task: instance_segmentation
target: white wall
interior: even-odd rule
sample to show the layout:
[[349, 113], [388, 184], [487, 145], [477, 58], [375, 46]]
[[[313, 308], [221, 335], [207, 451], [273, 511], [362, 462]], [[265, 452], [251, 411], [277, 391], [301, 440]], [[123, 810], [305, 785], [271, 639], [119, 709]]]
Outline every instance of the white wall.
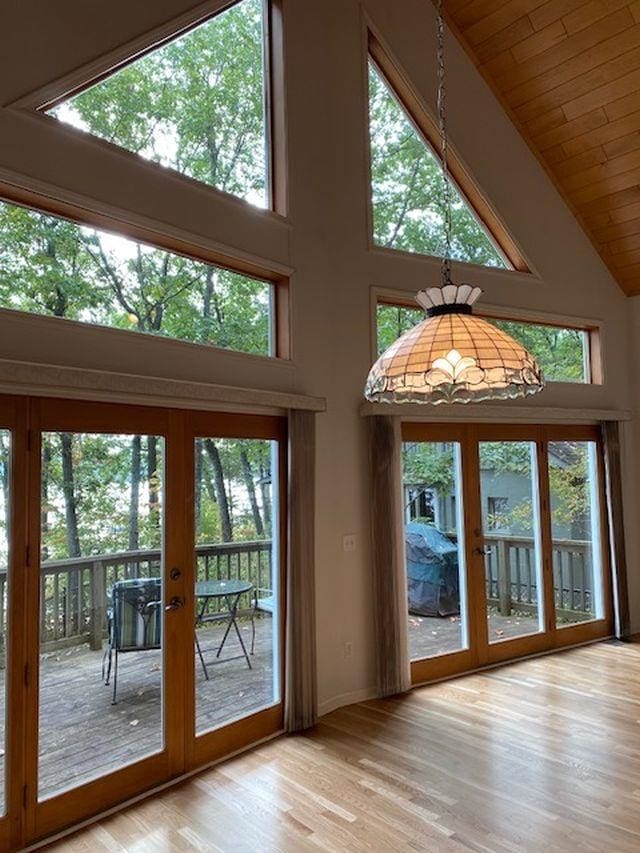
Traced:
[[[428, 103], [434, 102], [434, 12], [428, 0], [284, 0], [286, 49], [290, 220], [258, 211], [114, 151], [52, 121], [7, 108], [0, 110], [0, 179], [8, 179], [195, 243], [241, 257], [252, 257], [275, 269], [292, 270], [293, 362], [262, 362], [226, 353], [120, 334], [116, 346], [109, 332], [42, 320], [0, 316], [0, 357], [315, 394], [328, 398], [328, 412], [318, 417], [317, 558], [319, 693], [322, 709], [367, 694], [374, 680], [365, 428], [358, 411], [370, 358], [370, 295], [372, 286], [411, 292], [438, 280], [439, 261], [369, 249], [367, 197], [365, 13]], [[458, 269], [456, 274], [483, 286], [485, 303], [599, 320], [603, 328], [605, 384], [601, 386], [552, 386], [527, 405], [620, 409], [634, 408], [636, 396], [629, 384], [640, 353], [631, 345], [631, 329], [640, 331], [639, 300], [626, 300], [544, 173], [460, 47], [449, 42], [449, 108], [452, 139], [459, 154], [516, 239], [537, 274], [529, 275], [484, 269]], [[122, 0], [104, 4], [67, 0], [53, 4], [15, 0], [3, 7], [0, 32], [9, 33], [0, 60], [0, 103], [6, 104], [71, 72], [194, 6], [187, 0], [135, 4]], [[635, 519], [638, 498], [632, 475], [625, 484], [630, 554], [638, 552]], [[628, 472], [634, 471], [640, 431], [634, 424], [625, 429]], [[640, 581], [631, 562], [634, 627], [640, 631]], [[358, 550], [346, 554], [341, 547], [344, 532], [358, 535]], [[353, 642], [353, 657], [344, 659], [342, 644]]]

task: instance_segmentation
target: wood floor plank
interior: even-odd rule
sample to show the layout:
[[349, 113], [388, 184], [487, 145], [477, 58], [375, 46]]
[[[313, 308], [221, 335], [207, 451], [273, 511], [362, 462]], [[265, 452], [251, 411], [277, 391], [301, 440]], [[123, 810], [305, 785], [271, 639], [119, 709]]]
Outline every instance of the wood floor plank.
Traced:
[[416, 689], [407, 695], [360, 703], [328, 714], [309, 732], [272, 741], [49, 846], [51, 851], [145, 851], [282, 851], [294, 853], [310, 851], [479, 851], [495, 853], [536, 853], [543, 850], [636, 853], [640, 847], [640, 645], [609, 642], [507, 665], [436, 685]]

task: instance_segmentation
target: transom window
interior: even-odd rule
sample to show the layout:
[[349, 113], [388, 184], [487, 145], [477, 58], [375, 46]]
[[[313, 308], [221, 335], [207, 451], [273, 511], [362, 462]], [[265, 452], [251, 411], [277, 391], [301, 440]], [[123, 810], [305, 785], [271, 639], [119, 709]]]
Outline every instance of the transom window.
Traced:
[[[546, 380], [552, 382], [590, 383], [595, 381], [594, 374], [598, 367], [591, 359], [592, 340], [597, 334], [598, 330], [504, 319], [487, 316], [494, 325], [505, 331], [529, 350], [541, 366]], [[420, 308], [384, 302], [377, 305], [376, 319], [377, 335], [377, 351], [379, 355], [401, 335], [424, 318], [424, 313]]]
[[13, 204], [0, 202], [0, 307], [188, 341], [265, 356], [275, 354], [275, 335], [273, 331], [274, 284], [140, 243], [128, 238]]

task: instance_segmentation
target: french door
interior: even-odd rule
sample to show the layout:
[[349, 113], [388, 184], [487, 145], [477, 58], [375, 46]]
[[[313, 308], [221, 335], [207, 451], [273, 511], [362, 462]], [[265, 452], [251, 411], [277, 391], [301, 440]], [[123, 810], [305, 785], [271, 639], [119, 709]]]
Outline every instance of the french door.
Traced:
[[405, 423], [403, 427], [403, 497], [407, 570], [408, 634], [413, 682], [419, 683], [517, 657], [608, 636], [612, 633], [611, 596], [600, 433], [597, 427], [433, 424]]
[[283, 573], [286, 423], [281, 418], [216, 414], [88, 402], [0, 397], [0, 746], [0, 849], [11, 849], [50, 834], [282, 728]]

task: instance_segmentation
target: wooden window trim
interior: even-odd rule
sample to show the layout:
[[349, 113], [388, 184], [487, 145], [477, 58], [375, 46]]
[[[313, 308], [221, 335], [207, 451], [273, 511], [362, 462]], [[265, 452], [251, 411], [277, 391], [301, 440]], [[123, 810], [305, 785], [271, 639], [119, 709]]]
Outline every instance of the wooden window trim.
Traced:
[[[10, 107], [35, 111], [44, 116], [47, 111], [94, 86], [147, 55], [200, 27], [234, 6], [242, 0], [211, 0], [204, 11], [200, 8], [197, 14], [182, 15], [100, 58], [56, 82], [45, 86], [14, 102]], [[286, 139], [283, 16], [283, 0], [263, 0], [265, 130], [267, 146], [267, 211], [286, 217], [288, 209], [288, 196]], [[237, 200], [236, 196], [210, 186], [176, 170], [172, 170], [177, 177], [204, 186], [213, 191]], [[138, 156], [116, 144], [92, 135], [92, 141], [131, 156]]]
[[[63, 218], [80, 225], [94, 227], [197, 262], [205, 263], [270, 284], [273, 288], [273, 298], [270, 309], [273, 334], [273, 352], [267, 355], [249, 353], [217, 347], [213, 344], [200, 345], [227, 353], [239, 354], [256, 358], [289, 360], [291, 356], [289, 277], [281, 273], [244, 259], [233, 258], [216, 250], [194, 245], [186, 241], [132, 223], [124, 222], [112, 216], [67, 202], [54, 199], [0, 180], [0, 201], [21, 206], [34, 211]], [[166, 338], [170, 340], [198, 346], [197, 342], [187, 341], [177, 338]], [[100, 328], [100, 324], [92, 324], [74, 320], [67, 321]], [[108, 330], [115, 327], [102, 326]], [[131, 330], [117, 330], [129, 333]], [[48, 317], [43, 314], [33, 316]]]
[[[396, 60], [382, 44], [380, 39], [369, 26], [367, 30], [368, 52], [370, 58], [399, 101], [405, 112], [424, 141], [436, 158], [440, 161], [440, 136], [437, 124], [426, 108], [423, 101]], [[488, 202], [471, 176], [454, 151], [450, 147], [448, 158], [450, 176], [456, 188], [484, 228], [497, 249], [514, 271], [525, 273], [532, 272], [523, 254], [496, 212]]]

